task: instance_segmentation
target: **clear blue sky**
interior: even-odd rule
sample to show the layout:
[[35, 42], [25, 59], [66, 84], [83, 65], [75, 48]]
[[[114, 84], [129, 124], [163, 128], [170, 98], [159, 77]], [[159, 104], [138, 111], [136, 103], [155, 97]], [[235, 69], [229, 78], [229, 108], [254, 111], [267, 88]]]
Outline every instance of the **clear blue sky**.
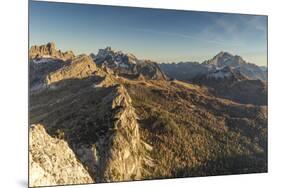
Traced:
[[164, 62], [195, 61], [202, 61], [210, 58], [221, 51], [227, 51], [231, 53], [240, 55], [247, 61], [260, 65], [267, 65], [267, 17], [261, 16], [200, 12], [168, 10], [135, 8], [76, 4], [39, 2], [30, 1], [30, 45], [37, 45], [44, 44], [48, 42], [55, 42], [58, 48], [62, 50], [72, 50], [77, 54], [84, 53], [88, 54], [92, 52], [96, 54], [98, 49], [110, 46], [114, 49], [132, 53], [141, 59], [150, 59], [160, 63]]

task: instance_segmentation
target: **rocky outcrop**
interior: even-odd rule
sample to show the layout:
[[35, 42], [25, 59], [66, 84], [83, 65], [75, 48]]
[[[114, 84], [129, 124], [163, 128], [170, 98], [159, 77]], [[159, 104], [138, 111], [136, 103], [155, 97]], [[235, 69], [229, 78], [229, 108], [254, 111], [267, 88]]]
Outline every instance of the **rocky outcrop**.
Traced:
[[95, 64], [89, 56], [84, 55], [76, 57], [69, 65], [68, 65], [61, 68], [56, 71], [49, 74], [46, 81], [48, 85], [65, 79], [78, 78], [80, 79], [83, 78], [87, 77], [94, 73], [96, 70], [97, 72], [97, 68]]
[[60, 59], [65, 61], [70, 60], [75, 57], [74, 53], [71, 51], [61, 52], [61, 50], [57, 50], [55, 46], [55, 43], [47, 43], [46, 45], [36, 46], [38, 45], [32, 46], [31, 47], [29, 53], [29, 57], [32, 59], [50, 58]]
[[56, 185], [73, 184], [92, 183], [94, 182], [88, 172], [78, 160], [73, 152], [65, 141], [61, 139], [52, 137], [47, 133], [42, 125], [39, 124], [30, 126], [29, 139], [29, 176], [29, 187], [38, 186], [47, 186]]
[[[113, 112], [112, 117], [113, 121], [109, 129], [105, 135], [97, 140], [90, 148], [83, 146], [77, 149], [77, 153], [81, 160], [88, 168], [90, 172], [95, 179], [96, 182], [104, 182], [123, 181], [143, 179], [148, 172], [144, 170], [144, 165], [153, 166], [153, 161], [149, 156], [150, 151], [153, 150], [151, 146], [140, 139], [139, 126], [137, 119], [138, 119], [134, 109], [131, 103], [131, 99], [126, 90], [122, 85], [116, 85], [112, 93], [111, 93], [104, 98], [102, 102], [105, 106], [110, 104]], [[108, 85], [108, 82], [100, 84], [101, 85], [105, 84]]]
[[105, 156], [107, 157], [102, 158], [101, 164], [105, 164], [102, 168], [103, 174], [102, 181], [120, 181], [137, 180], [142, 178], [143, 168], [142, 170], [143, 163], [149, 159], [145, 153], [146, 153], [144, 146], [140, 138], [139, 130], [139, 126], [137, 120], [137, 116], [134, 109], [131, 104], [131, 99], [124, 87], [121, 85], [117, 87], [116, 95], [112, 103], [112, 108], [115, 112], [113, 129], [115, 130], [110, 139], [106, 148]]

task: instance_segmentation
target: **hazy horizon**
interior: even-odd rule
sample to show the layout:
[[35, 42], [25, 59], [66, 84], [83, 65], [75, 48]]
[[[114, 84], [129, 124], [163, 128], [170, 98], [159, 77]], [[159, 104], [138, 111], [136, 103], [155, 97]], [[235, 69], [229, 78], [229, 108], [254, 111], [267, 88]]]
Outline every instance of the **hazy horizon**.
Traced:
[[187, 11], [123, 7], [81, 4], [59, 3], [42, 2], [30, 1], [30, 16], [29, 25], [30, 39], [30, 45], [37, 45], [44, 44], [48, 42], [55, 42], [57, 47], [64, 51], [71, 50], [76, 54], [87, 53], [97, 53], [99, 49], [110, 46], [116, 51], [120, 50], [128, 53], [132, 53], [141, 59], [150, 59], [159, 63], [164, 63], [192, 61], [201, 62], [211, 58], [221, 51], [225, 51], [235, 55], [240, 55], [245, 61], [256, 64], [260, 66], [267, 66], [267, 16], [233, 14]]

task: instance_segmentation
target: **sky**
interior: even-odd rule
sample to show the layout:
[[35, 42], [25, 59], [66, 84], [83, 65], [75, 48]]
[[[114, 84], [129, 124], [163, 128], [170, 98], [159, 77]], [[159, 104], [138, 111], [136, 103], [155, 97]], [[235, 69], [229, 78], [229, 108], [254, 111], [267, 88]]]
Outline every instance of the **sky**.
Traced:
[[63, 51], [72, 50], [75, 54], [79, 54], [83, 53], [88, 54], [92, 53], [96, 54], [99, 49], [110, 46], [115, 50], [134, 54], [140, 59], [148, 59], [153, 60], [159, 63], [164, 63], [186, 61], [196, 61], [201, 62], [211, 58], [221, 51], [225, 51], [235, 55], [240, 55], [248, 62], [254, 63], [261, 66], [267, 66], [267, 16], [232, 14], [190, 11], [159, 9], [137, 8], [110, 6], [78, 4], [30, 1], [29, 24], [29, 35], [30, 45], [40, 45], [49, 42], [55, 42], [58, 49]]

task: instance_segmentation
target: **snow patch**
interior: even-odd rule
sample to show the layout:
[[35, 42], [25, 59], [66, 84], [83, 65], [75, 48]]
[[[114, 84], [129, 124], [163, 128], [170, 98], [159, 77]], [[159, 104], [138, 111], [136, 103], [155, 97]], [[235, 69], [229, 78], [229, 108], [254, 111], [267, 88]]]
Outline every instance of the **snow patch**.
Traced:
[[32, 61], [36, 64], [46, 63], [51, 62], [55, 59], [52, 58], [43, 58], [39, 59], [35, 59]]

